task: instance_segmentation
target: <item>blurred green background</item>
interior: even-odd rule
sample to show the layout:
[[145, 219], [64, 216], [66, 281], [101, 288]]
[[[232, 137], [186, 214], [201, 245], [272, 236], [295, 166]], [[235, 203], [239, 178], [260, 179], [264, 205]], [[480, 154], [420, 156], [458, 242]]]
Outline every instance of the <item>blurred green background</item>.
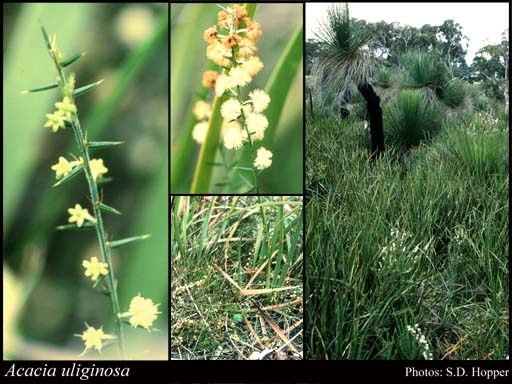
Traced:
[[[213, 3], [183, 4], [172, 3], [171, 9], [171, 165], [174, 159], [173, 154], [179, 141], [184, 140], [183, 136], [195, 102], [199, 100], [198, 91], [204, 89], [201, 85], [202, 74], [211, 63], [206, 57], [206, 49], [207, 45], [203, 39], [203, 31], [217, 23], [217, 13], [222, 9]], [[301, 62], [284, 106], [273, 144], [267, 148], [273, 152], [273, 165], [260, 176], [261, 189], [274, 193], [303, 194], [303, 71]], [[258, 50], [257, 54], [264, 63], [264, 68], [247, 88], [246, 92], [256, 88], [264, 89], [278, 61], [297, 28], [303, 24], [303, 4], [272, 4], [258, 3], [253, 19], [261, 24], [262, 36], [257, 42]], [[171, 194], [188, 193], [200, 147], [190, 136], [186, 138], [192, 141], [189, 160], [185, 165], [184, 177], [176, 181], [171, 174]], [[222, 190], [212, 190], [214, 194]], [[214, 171], [214, 179], [218, 180]], [[210, 101], [214, 100], [211, 93]]]
[[[152, 233], [151, 239], [112, 251], [122, 310], [127, 311], [131, 298], [139, 293], [157, 303], [162, 314], [154, 325], [161, 332], [151, 332], [126, 326], [129, 357], [136, 359], [167, 359], [168, 241], [168, 93], [169, 89], [168, 54], [168, 4], [108, 4], [97, 3], [50, 4], [29, 4], [3, 4], [3, 214], [4, 358], [41, 359], [75, 359], [83, 349], [83, 341], [72, 335], [84, 332], [84, 321], [97, 328], [103, 324], [104, 332], [113, 332], [110, 300], [92, 289], [90, 281], [83, 274], [82, 259], [100, 255], [95, 231], [55, 231], [54, 226], [67, 223], [67, 208], [79, 203], [91, 209], [85, 180], [82, 175], [58, 188], [52, 188], [56, 175], [50, 168], [61, 155], [71, 159], [70, 153], [78, 155], [71, 128], [53, 135], [48, 128], [43, 128], [46, 113], [52, 112], [59, 95], [58, 89], [21, 96], [20, 91], [54, 81], [56, 74], [44, 43], [40, 28], [41, 22], [50, 34], [56, 33], [58, 46], [66, 57], [85, 50], [89, 53], [67, 69], [76, 73], [77, 87], [102, 79], [102, 84], [76, 101], [82, 126], [90, 140], [124, 141], [124, 145], [93, 152], [93, 157], [103, 158], [113, 180], [103, 187], [103, 201], [123, 212], [122, 216], [104, 215], [108, 235], [116, 239], [147, 233]], [[118, 358], [117, 347], [103, 350], [102, 358]], [[84, 358], [96, 359], [101, 356], [91, 351]]]

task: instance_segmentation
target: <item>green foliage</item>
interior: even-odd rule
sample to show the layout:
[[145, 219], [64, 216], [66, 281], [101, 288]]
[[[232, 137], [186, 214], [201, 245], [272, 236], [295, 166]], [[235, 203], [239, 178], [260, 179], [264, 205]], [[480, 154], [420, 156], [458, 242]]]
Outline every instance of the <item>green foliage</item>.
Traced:
[[442, 94], [442, 98], [443, 103], [452, 108], [460, 107], [464, 105], [467, 99], [466, 95], [466, 84], [463, 80], [455, 79], [447, 84], [443, 89]]
[[[368, 138], [359, 121], [318, 118], [313, 122], [308, 115], [307, 140], [308, 144], [307, 185], [313, 189], [315, 180], [322, 184], [323, 190], [315, 195], [309, 195], [307, 206], [306, 239], [308, 246], [305, 293], [306, 305], [305, 321], [307, 335], [306, 356], [313, 359], [390, 359], [397, 360], [424, 359], [423, 350], [407, 327], [418, 324], [433, 354], [433, 359], [482, 359], [492, 355], [492, 359], [504, 359], [509, 354], [508, 203], [508, 177], [503, 171], [485, 179], [477, 177], [451, 155], [452, 143], [444, 136], [451, 134], [452, 128], [434, 138], [432, 142], [413, 148], [404, 156], [393, 145], [378, 162], [369, 163], [366, 149], [360, 142]], [[508, 121], [500, 119], [498, 125], [504, 146]]]
[[405, 75], [405, 86], [416, 88], [429, 87], [435, 88], [442, 87], [448, 79], [448, 67], [440, 60], [438, 55], [434, 52], [410, 51], [405, 53], [401, 56], [400, 63]]
[[[277, 350], [286, 343], [269, 324], [269, 320], [281, 330], [287, 339], [294, 337], [288, 347], [302, 352], [302, 309], [303, 239], [302, 235], [303, 211], [301, 197], [181, 197], [172, 197], [171, 210], [171, 357], [183, 359], [236, 359], [247, 358], [256, 350], [257, 338], [266, 345]], [[264, 308], [280, 304], [278, 312]], [[244, 290], [258, 290], [245, 295]], [[288, 332], [284, 331], [292, 325], [296, 326]], [[282, 289], [271, 293], [270, 288]], [[259, 318], [266, 324], [264, 330]]]
[[472, 117], [452, 127], [452, 129], [447, 138], [448, 143], [450, 143], [450, 153], [457, 164], [467, 170], [469, 174], [478, 178], [485, 178], [498, 175], [505, 176], [508, 169], [507, 162], [508, 145], [507, 132], [503, 130], [499, 127], [498, 120], [490, 115], [484, 114], [479, 114]]
[[393, 76], [392, 70], [388, 67], [383, 67], [377, 72], [376, 77], [376, 81], [378, 86], [384, 89], [390, 88], [392, 85], [392, 74]]
[[418, 145], [424, 140], [429, 139], [440, 129], [442, 123], [439, 109], [434, 101], [425, 96], [420, 90], [402, 90], [398, 95], [397, 99], [387, 107], [385, 117], [385, 129], [387, 129], [391, 139], [407, 148]]
[[321, 47], [317, 62], [313, 65], [312, 74], [316, 79], [317, 87], [320, 92], [333, 92], [341, 97], [352, 92], [351, 82], [359, 85], [367, 83], [372, 72], [372, 62], [370, 51], [362, 48], [369, 42], [369, 35], [359, 28], [353, 28], [350, 18], [347, 4], [338, 4], [334, 3], [327, 8], [327, 16], [320, 25], [316, 35]]

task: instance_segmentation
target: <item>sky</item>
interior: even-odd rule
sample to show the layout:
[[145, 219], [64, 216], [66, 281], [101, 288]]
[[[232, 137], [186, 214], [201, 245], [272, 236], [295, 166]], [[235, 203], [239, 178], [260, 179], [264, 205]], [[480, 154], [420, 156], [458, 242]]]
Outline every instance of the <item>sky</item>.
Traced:
[[[445, 20], [450, 19], [454, 20], [462, 26], [462, 32], [470, 39], [466, 57], [467, 64], [471, 63], [477, 50], [488, 44], [495, 44], [500, 42], [502, 32], [509, 28], [509, 3], [348, 3], [351, 17], [371, 22], [384, 21], [389, 23], [394, 22], [415, 27], [420, 27], [426, 24], [435, 25], [441, 25]], [[306, 3], [306, 39], [313, 38], [315, 29], [325, 13], [326, 7], [329, 3]]]

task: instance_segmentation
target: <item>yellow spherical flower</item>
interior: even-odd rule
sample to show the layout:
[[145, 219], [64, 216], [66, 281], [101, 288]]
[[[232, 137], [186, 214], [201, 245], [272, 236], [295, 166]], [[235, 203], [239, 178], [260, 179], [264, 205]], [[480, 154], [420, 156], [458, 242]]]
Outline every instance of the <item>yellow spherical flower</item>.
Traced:
[[223, 139], [224, 145], [227, 149], [233, 149], [237, 150], [241, 148], [244, 142], [244, 138], [242, 128], [240, 124], [236, 121], [234, 121], [225, 123]]
[[249, 75], [254, 77], [255, 76], [263, 69], [264, 65], [260, 58], [256, 56], [252, 56], [246, 61], [241, 64], [240, 67], [247, 71]]
[[70, 216], [68, 220], [71, 223], [76, 222], [78, 228], [83, 226], [85, 220], [91, 221], [91, 222], [95, 223], [96, 219], [90, 215], [87, 209], [82, 208], [80, 204], [76, 204], [74, 208], [69, 208], [67, 212], [71, 215]]
[[50, 128], [52, 132], [56, 132], [61, 128], [65, 128], [65, 124], [66, 118], [61, 112], [57, 111], [55, 113], [51, 114], [46, 114], [47, 121], [44, 126], [46, 128]]
[[98, 261], [97, 257], [92, 257], [90, 261], [86, 260], [83, 260], [82, 265], [85, 269], [84, 275], [87, 277], [91, 277], [91, 281], [96, 281], [100, 275], [108, 275], [108, 264]]
[[222, 74], [217, 78], [217, 79], [215, 87], [215, 91], [217, 96], [221, 96], [225, 91], [230, 89], [234, 87], [232, 83], [231, 79], [228, 75]]
[[265, 91], [258, 89], [255, 90], [249, 93], [249, 97], [250, 97], [254, 108], [254, 112], [258, 113], [261, 112], [267, 108], [270, 102], [270, 97]]
[[262, 34], [262, 32], [260, 28], [260, 24], [257, 22], [252, 22], [248, 25], [246, 34], [250, 41], [255, 44], [256, 42]]
[[204, 101], [200, 100], [198, 101], [197, 101], [193, 109], [193, 113], [198, 120], [201, 120], [209, 118], [211, 114], [211, 108], [210, 104]]
[[56, 179], [59, 179], [69, 174], [72, 170], [75, 162], [69, 162], [65, 157], [61, 156], [60, 155], [58, 163], [52, 165], [51, 169], [55, 171], [56, 173]]
[[272, 163], [272, 152], [268, 150], [263, 147], [260, 147], [257, 152], [257, 155], [255, 160], [254, 161], [254, 167], [260, 170], [262, 170], [270, 167]]
[[207, 88], [214, 89], [215, 87], [216, 81], [218, 77], [218, 73], [216, 71], [212, 70], [208, 70], [203, 73], [202, 84]]
[[263, 140], [264, 133], [268, 126], [268, 120], [263, 114], [255, 113], [250, 113], [246, 118], [246, 124], [249, 131], [251, 135], [251, 140]]
[[204, 33], [203, 37], [206, 42], [210, 44], [215, 42], [217, 37], [217, 30], [216, 26], [213, 26], [213, 27], [206, 29]]
[[232, 68], [229, 73], [230, 83], [231, 81], [232, 86], [238, 86], [242, 87], [247, 85], [247, 84], [251, 82], [252, 78], [252, 77], [247, 70], [239, 66], [239, 67]]
[[195, 141], [199, 144], [201, 144], [205, 141], [208, 129], [209, 124], [205, 121], [198, 123], [193, 127], [192, 136]]
[[239, 35], [235, 33], [232, 33], [228, 35], [222, 40], [222, 42], [225, 47], [230, 49], [237, 46], [240, 43], [241, 39]]
[[91, 159], [89, 163], [94, 180], [98, 180], [97, 179], [102, 177], [104, 174], [108, 172], [108, 167], [107, 169], [104, 165], [103, 159]]
[[219, 41], [215, 41], [207, 47], [206, 53], [209, 60], [213, 61], [216, 65], [227, 67], [231, 65], [231, 61], [232, 53], [231, 49], [227, 48], [221, 43]]
[[98, 330], [86, 324], [87, 328], [81, 335], [75, 335], [79, 337], [84, 341], [85, 347], [84, 351], [82, 352], [81, 356], [85, 354], [88, 350], [92, 349], [96, 349], [100, 354], [103, 346], [103, 340], [110, 340], [118, 338], [113, 335], [105, 334], [101, 326]]
[[242, 107], [239, 101], [235, 99], [229, 99], [223, 103], [221, 107], [221, 116], [228, 121], [234, 120], [238, 118], [239, 115], [240, 117]]
[[239, 43], [238, 56], [242, 58], [249, 58], [255, 54], [258, 50], [258, 49], [254, 43], [250, 40], [246, 38], [243, 38]]
[[56, 102], [55, 105], [57, 109], [57, 112], [61, 113], [67, 120], [71, 120], [71, 118], [72, 114], [77, 112], [77, 109], [75, 104], [71, 102], [69, 98], [65, 96], [61, 102]]
[[158, 304], [154, 304], [152, 300], [141, 297], [140, 293], [131, 300], [128, 312], [121, 314], [120, 317], [130, 317], [129, 321], [131, 326], [135, 327], [139, 326], [151, 331], [152, 324], [157, 318], [159, 313], [157, 308]]

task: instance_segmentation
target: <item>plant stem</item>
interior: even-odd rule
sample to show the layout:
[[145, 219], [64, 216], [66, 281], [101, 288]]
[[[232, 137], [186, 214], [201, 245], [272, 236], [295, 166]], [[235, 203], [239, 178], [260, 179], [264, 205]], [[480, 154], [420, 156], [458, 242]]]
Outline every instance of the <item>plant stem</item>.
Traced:
[[[97, 184], [93, 176], [90, 164], [90, 158], [88, 150], [87, 138], [83, 134], [78, 117], [77, 113], [73, 113], [71, 122], [76, 142], [83, 160], [83, 164], [88, 185], [94, 214], [96, 221], [95, 226], [103, 262], [107, 263], [109, 272], [106, 276], [107, 286], [112, 304], [119, 341], [119, 345], [121, 353], [121, 358], [125, 358], [125, 345], [124, 341], [122, 321], [119, 315], [121, 314], [115, 282], [113, 266], [110, 254], [110, 249], [107, 243], [105, 230], [103, 225], [102, 214], [100, 208], [100, 202]], [[60, 86], [62, 90], [67, 85], [67, 81], [62, 66], [60, 65], [52, 51], [49, 52], [53, 60], [60, 79]]]

